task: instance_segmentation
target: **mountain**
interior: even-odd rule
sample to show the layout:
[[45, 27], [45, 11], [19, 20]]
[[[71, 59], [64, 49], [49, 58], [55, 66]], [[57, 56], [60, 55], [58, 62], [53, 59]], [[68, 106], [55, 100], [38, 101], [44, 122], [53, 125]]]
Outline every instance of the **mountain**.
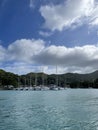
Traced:
[[20, 76], [10, 72], [7, 72], [1, 69], [0, 72], [0, 88], [4, 88], [6, 86], [13, 85], [14, 87], [18, 87], [19, 85], [22, 86], [30, 86], [30, 83], [33, 87], [34, 86], [36, 81], [36, 85], [38, 85], [45, 84], [43, 85], [58, 84], [60, 86], [67, 87], [65, 86], [70, 86], [72, 88], [87, 88], [89, 87], [98, 88], [98, 70], [94, 72], [87, 74], [70, 73], [55, 75], [57, 74], [53, 74], [49, 75], [44, 73], [36, 73], [32, 72], [25, 75], [22, 75]]

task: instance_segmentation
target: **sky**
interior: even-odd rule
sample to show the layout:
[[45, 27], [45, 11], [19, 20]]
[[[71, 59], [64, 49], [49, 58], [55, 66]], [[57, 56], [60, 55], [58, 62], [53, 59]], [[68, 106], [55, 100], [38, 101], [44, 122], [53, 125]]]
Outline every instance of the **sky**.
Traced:
[[[56, 73], [60, 74], [69, 72], [78, 73], [89, 73], [98, 70], [98, 0], [0, 0], [0, 68], [17, 74], [25, 74], [31, 72], [43, 72], [49, 74]], [[56, 72], [56, 65], [58, 69]]]

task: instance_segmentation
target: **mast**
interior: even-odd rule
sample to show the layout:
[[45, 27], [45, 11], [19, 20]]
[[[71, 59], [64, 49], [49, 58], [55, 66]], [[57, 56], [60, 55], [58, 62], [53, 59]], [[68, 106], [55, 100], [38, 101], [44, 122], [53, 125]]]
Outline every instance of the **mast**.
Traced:
[[32, 86], [31, 83], [31, 74], [30, 77], [30, 88]]
[[56, 86], [58, 86], [58, 66], [56, 64]]
[[35, 73], [35, 86], [37, 86], [37, 73]]
[[20, 86], [20, 79], [18, 75], [18, 89]]
[[42, 65], [42, 84], [44, 87], [44, 67]]
[[25, 78], [25, 88], [26, 86], [26, 76]]

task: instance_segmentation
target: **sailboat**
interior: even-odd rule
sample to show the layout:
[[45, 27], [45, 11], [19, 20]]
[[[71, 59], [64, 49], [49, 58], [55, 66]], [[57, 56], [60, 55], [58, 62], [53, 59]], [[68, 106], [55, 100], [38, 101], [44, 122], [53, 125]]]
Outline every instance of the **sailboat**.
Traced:
[[20, 86], [20, 77], [18, 75], [18, 87], [14, 89], [17, 90], [23, 90], [23, 88], [24, 87]]
[[58, 71], [58, 66], [56, 64], [56, 82], [52, 89], [55, 90], [64, 90], [64, 88], [60, 86], [59, 85]]
[[33, 90], [33, 89], [31, 81], [31, 75], [30, 73], [29, 85], [28, 90]]
[[45, 91], [50, 89], [49, 88], [49, 86], [48, 88], [46, 84], [45, 86], [45, 76], [44, 71], [44, 67], [43, 65], [42, 72], [42, 81], [41, 90]]
[[37, 73], [35, 71], [35, 81], [34, 90], [38, 91], [42, 89], [41, 88], [40, 86], [37, 86]]

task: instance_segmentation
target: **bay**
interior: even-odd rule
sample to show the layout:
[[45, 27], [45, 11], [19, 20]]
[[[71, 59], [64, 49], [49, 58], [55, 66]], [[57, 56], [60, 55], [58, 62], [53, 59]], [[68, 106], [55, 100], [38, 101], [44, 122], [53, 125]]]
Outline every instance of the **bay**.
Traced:
[[0, 91], [0, 130], [98, 130], [98, 90], [96, 89], [65, 89], [67, 90], [55, 91]]

